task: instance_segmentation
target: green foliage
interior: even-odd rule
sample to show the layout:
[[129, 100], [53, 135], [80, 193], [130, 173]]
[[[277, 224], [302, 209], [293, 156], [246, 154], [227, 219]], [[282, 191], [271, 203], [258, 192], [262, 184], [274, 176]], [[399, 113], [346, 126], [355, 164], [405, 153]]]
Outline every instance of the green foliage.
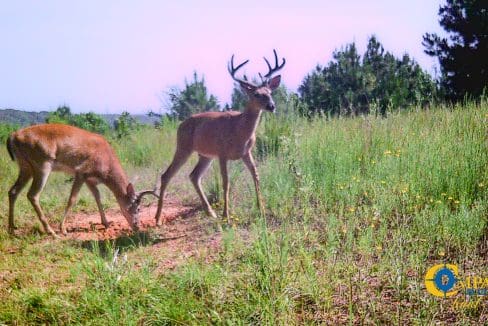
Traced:
[[244, 91], [236, 84], [233, 89], [231, 96], [231, 104], [230, 108], [237, 111], [242, 111], [245, 109], [248, 99], [248, 98]]
[[[113, 244], [103, 256], [96, 250], [83, 249], [81, 242], [48, 240], [34, 232], [15, 238], [8, 237], [5, 229], [0, 229], [0, 324], [163, 324], [345, 324], [438, 324], [447, 321], [459, 324], [482, 324], [486, 317], [486, 306], [467, 311], [453, 309], [451, 299], [434, 298], [423, 289], [425, 269], [441, 262], [453, 262], [464, 267], [463, 273], [486, 273], [486, 237], [488, 226], [488, 146], [486, 139], [488, 120], [488, 104], [483, 100], [478, 104], [394, 112], [386, 118], [370, 115], [353, 118], [307, 118], [290, 115], [264, 115], [258, 134], [267, 136], [263, 159], [258, 164], [266, 209], [265, 218], [261, 218], [256, 207], [252, 182], [242, 164], [231, 164], [233, 226], [217, 234], [221, 221], [193, 216], [177, 219], [161, 229], [152, 228], [145, 237], [156, 231], [154, 241], [123, 249]], [[129, 175], [138, 178], [138, 189], [153, 185], [157, 170], [169, 163], [174, 151], [176, 124], [169, 122], [159, 129], [142, 128], [112, 143]], [[62, 216], [70, 184], [54, 173], [40, 200], [50, 206], [50, 222]], [[0, 193], [6, 194], [16, 175], [16, 167], [9, 160], [4, 147], [0, 147]], [[34, 212], [25, 196], [19, 196], [16, 223], [23, 230], [35, 229]], [[186, 176], [193, 167], [189, 163], [180, 182], [173, 182], [171, 196], [188, 195], [193, 203], [199, 200]], [[167, 262], [165, 255], [175, 243], [192, 248], [190, 259], [176, 252], [181, 265], [170, 269], [162, 268]], [[179, 224], [195, 223], [195, 231], [176, 240], [168, 239], [169, 227], [178, 229]], [[81, 191], [80, 198], [92, 203], [83, 209], [96, 213], [97, 209], [89, 193]], [[207, 244], [207, 237], [219, 240], [219, 250]], [[8, 212], [8, 200], [0, 202], [0, 212]], [[206, 183], [220, 177], [217, 167]], [[192, 236], [203, 233], [205, 241]], [[106, 204], [116, 205], [114, 198]]]
[[209, 95], [206, 87], [204, 78], [199, 79], [197, 74], [195, 71], [193, 75], [193, 79], [190, 83], [185, 79], [185, 88], [182, 90], [175, 88], [170, 89], [168, 93], [170, 102], [169, 112], [172, 116], [179, 120], [183, 120], [196, 113], [219, 110], [218, 99], [212, 94]]
[[114, 123], [115, 130], [117, 138], [122, 138], [127, 136], [138, 127], [138, 124], [136, 120], [131, 116], [129, 112], [125, 111], [120, 115], [120, 116]]
[[428, 55], [437, 57], [441, 67], [441, 84], [449, 100], [463, 100], [466, 95], [479, 98], [488, 86], [488, 34], [488, 7], [485, 0], [447, 0], [445, 5], [439, 8], [440, 24], [448, 34], [449, 38], [441, 37], [434, 33], [426, 33], [423, 37], [423, 44]]
[[73, 115], [73, 119], [71, 120], [71, 124], [80, 128], [101, 134], [107, 134], [110, 129], [110, 127], [106, 121], [99, 115], [92, 112], [85, 113], [77, 114]]
[[46, 123], [57, 123], [68, 124], [72, 121], [73, 115], [69, 106], [64, 105], [57, 108], [56, 111], [50, 113], [46, 119]]
[[257, 157], [262, 160], [271, 155], [277, 155], [282, 147], [284, 141], [285, 141], [291, 136], [294, 122], [293, 119], [297, 116], [293, 114], [263, 114], [256, 138], [256, 149], [255, 149]]
[[319, 113], [329, 115], [346, 115], [367, 113], [378, 109], [384, 114], [389, 107], [399, 109], [414, 105], [424, 105], [430, 102], [435, 94], [435, 85], [428, 74], [421, 69], [419, 65], [406, 54], [400, 59], [395, 58], [391, 53], [385, 52], [382, 45], [378, 41], [374, 35], [369, 40], [367, 49], [361, 61], [354, 42], [343, 48], [334, 52], [332, 61], [326, 67], [317, 66], [311, 74], [307, 75], [299, 88], [299, 92], [308, 110], [306, 115], [313, 115]]
[[101, 134], [106, 134], [110, 129], [110, 127], [106, 121], [99, 115], [92, 112], [86, 113], [76, 114], [72, 114], [70, 108], [64, 105], [57, 108], [57, 110], [49, 114], [49, 115], [46, 119], [46, 123], [59, 123], [72, 125], [89, 131]]
[[7, 139], [12, 132], [20, 128], [19, 127], [19, 126], [11, 124], [1, 123], [0, 124], [0, 142], [2, 145], [5, 144], [6, 139]]

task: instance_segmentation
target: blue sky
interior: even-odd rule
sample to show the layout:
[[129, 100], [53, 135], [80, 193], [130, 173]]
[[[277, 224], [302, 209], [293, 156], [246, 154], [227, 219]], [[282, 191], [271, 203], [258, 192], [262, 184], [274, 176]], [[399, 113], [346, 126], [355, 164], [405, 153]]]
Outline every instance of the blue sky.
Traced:
[[443, 33], [438, 24], [438, 8], [444, 1], [287, 1], [153, 1], [55, 1], [40, 1], [4, 1], [0, 7], [0, 108], [13, 108], [27, 110], [52, 110], [63, 104], [69, 105], [74, 112], [118, 113], [126, 110], [132, 113], [144, 113], [150, 110], [159, 111], [165, 106], [163, 93], [171, 87], [183, 87], [185, 78], [190, 79], [194, 70], [204, 75], [209, 90], [218, 97], [222, 105], [229, 101], [233, 83], [226, 68], [231, 55], [235, 53], [237, 61], [251, 59], [245, 71], [250, 77], [266, 69], [262, 56], [272, 57], [272, 49], [276, 48], [280, 56], [286, 57], [287, 63], [282, 72], [282, 82], [292, 90], [296, 90], [306, 74], [318, 64], [327, 64], [334, 50], [354, 40], [362, 54], [369, 36], [375, 33], [386, 49], [399, 56], [406, 52], [415, 58], [425, 70], [432, 72], [436, 61], [423, 53], [422, 36], [425, 32]]

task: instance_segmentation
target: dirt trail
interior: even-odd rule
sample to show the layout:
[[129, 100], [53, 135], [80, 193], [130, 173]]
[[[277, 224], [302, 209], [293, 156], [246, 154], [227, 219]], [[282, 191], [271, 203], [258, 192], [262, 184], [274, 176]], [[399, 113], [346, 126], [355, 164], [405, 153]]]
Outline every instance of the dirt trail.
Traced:
[[[156, 227], [154, 217], [156, 210], [156, 205], [141, 207], [140, 218], [140, 229], [136, 234], [131, 230], [127, 222], [118, 209], [111, 209], [106, 211], [106, 215], [111, 227], [107, 229], [102, 225], [99, 212], [73, 214], [67, 219], [66, 223], [68, 234], [62, 238], [81, 241], [83, 247], [93, 247], [93, 241], [101, 243], [107, 240], [114, 240], [115, 247], [122, 247], [130, 245], [136, 242], [143, 245], [145, 253], [157, 257], [159, 270], [171, 269], [186, 261], [190, 257], [196, 257], [202, 255], [207, 260], [212, 260], [221, 248], [221, 234], [208, 225], [216, 222], [206, 218], [199, 218], [198, 209], [193, 206], [182, 205], [177, 199], [165, 199], [163, 214], [165, 221], [161, 227]], [[139, 256], [136, 251], [133, 256]]]
[[[109, 228], [105, 229], [98, 212], [72, 214], [66, 221], [67, 233], [66, 238], [84, 241], [89, 240], [100, 240], [115, 239], [122, 236], [126, 236], [132, 232], [130, 227], [118, 208], [106, 210], [106, 217], [110, 224]], [[196, 211], [195, 207], [182, 205], [179, 201], [172, 199], [165, 199], [163, 214], [163, 218], [167, 220], [163, 226], [181, 217], [184, 218], [194, 214]], [[154, 218], [156, 210], [155, 205], [141, 207], [139, 224], [140, 228], [140, 233], [156, 227]]]

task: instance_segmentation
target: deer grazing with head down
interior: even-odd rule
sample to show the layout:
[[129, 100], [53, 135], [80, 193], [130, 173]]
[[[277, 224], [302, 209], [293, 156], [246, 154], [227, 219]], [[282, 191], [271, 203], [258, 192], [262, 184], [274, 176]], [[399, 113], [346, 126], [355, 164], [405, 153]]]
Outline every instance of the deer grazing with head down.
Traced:
[[215, 218], [216, 215], [201, 188], [201, 179], [215, 157], [219, 160], [224, 192], [224, 217], [229, 217], [229, 180], [227, 168], [227, 161], [242, 159], [252, 176], [254, 182], [258, 207], [262, 209], [261, 197], [259, 185], [259, 177], [251, 151], [255, 143], [255, 134], [262, 110], [274, 112], [276, 107], [271, 94], [280, 84], [281, 76], [271, 76], [285, 66], [285, 59], [279, 64], [277, 55], [274, 49], [275, 65], [272, 69], [268, 59], [264, 58], [269, 70], [264, 76], [260, 75], [263, 84], [259, 85], [249, 82], [246, 78], [242, 79], [235, 77], [235, 72], [250, 61], [247, 60], [235, 67], [233, 62], [234, 56], [232, 56], [228, 68], [231, 77], [239, 84], [241, 88], [249, 97], [245, 110], [241, 112], [232, 111], [218, 112], [207, 112], [194, 115], [184, 121], [178, 128], [176, 149], [173, 160], [161, 177], [161, 185], [156, 216], [156, 225], [162, 225], [161, 216], [165, 191], [171, 179], [188, 159], [193, 152], [197, 152], [199, 156], [198, 163], [190, 174], [190, 178], [201, 200], [207, 214]]
[[71, 209], [83, 184], [86, 183], [89, 189], [95, 198], [103, 225], [108, 228], [109, 224], [105, 216], [97, 185], [101, 183], [106, 185], [113, 193], [125, 218], [133, 230], [138, 230], [138, 220], [139, 206], [144, 195], [152, 194], [157, 197], [156, 191], [150, 190], [136, 193], [132, 184], [127, 181], [126, 175], [114, 151], [107, 141], [102, 136], [71, 126], [60, 124], [42, 124], [25, 128], [12, 133], [7, 140], [7, 148], [12, 160], [16, 160], [19, 167], [19, 176], [9, 192], [9, 211], [8, 230], [11, 235], [14, 231], [14, 207], [18, 195], [31, 178], [33, 180], [27, 196], [34, 208], [46, 232], [54, 236], [57, 236], [48, 223], [40, 205], [39, 198], [49, 176], [52, 171], [62, 171], [74, 176], [74, 181], [69, 198], [60, 227], [62, 233], [66, 235], [65, 220]]

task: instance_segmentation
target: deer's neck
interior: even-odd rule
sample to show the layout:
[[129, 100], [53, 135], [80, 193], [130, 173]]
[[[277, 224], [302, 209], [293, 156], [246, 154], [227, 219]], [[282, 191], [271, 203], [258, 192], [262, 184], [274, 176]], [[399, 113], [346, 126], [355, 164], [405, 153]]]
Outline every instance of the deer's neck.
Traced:
[[255, 108], [252, 104], [248, 104], [245, 110], [242, 114], [242, 123], [240, 131], [244, 134], [249, 138], [254, 135], [260, 120], [261, 110]]
[[118, 161], [112, 163], [112, 167], [109, 174], [107, 175], [103, 181], [106, 186], [110, 189], [116, 198], [119, 204], [125, 203], [127, 199], [127, 190], [128, 182], [125, 173], [120, 165]]

